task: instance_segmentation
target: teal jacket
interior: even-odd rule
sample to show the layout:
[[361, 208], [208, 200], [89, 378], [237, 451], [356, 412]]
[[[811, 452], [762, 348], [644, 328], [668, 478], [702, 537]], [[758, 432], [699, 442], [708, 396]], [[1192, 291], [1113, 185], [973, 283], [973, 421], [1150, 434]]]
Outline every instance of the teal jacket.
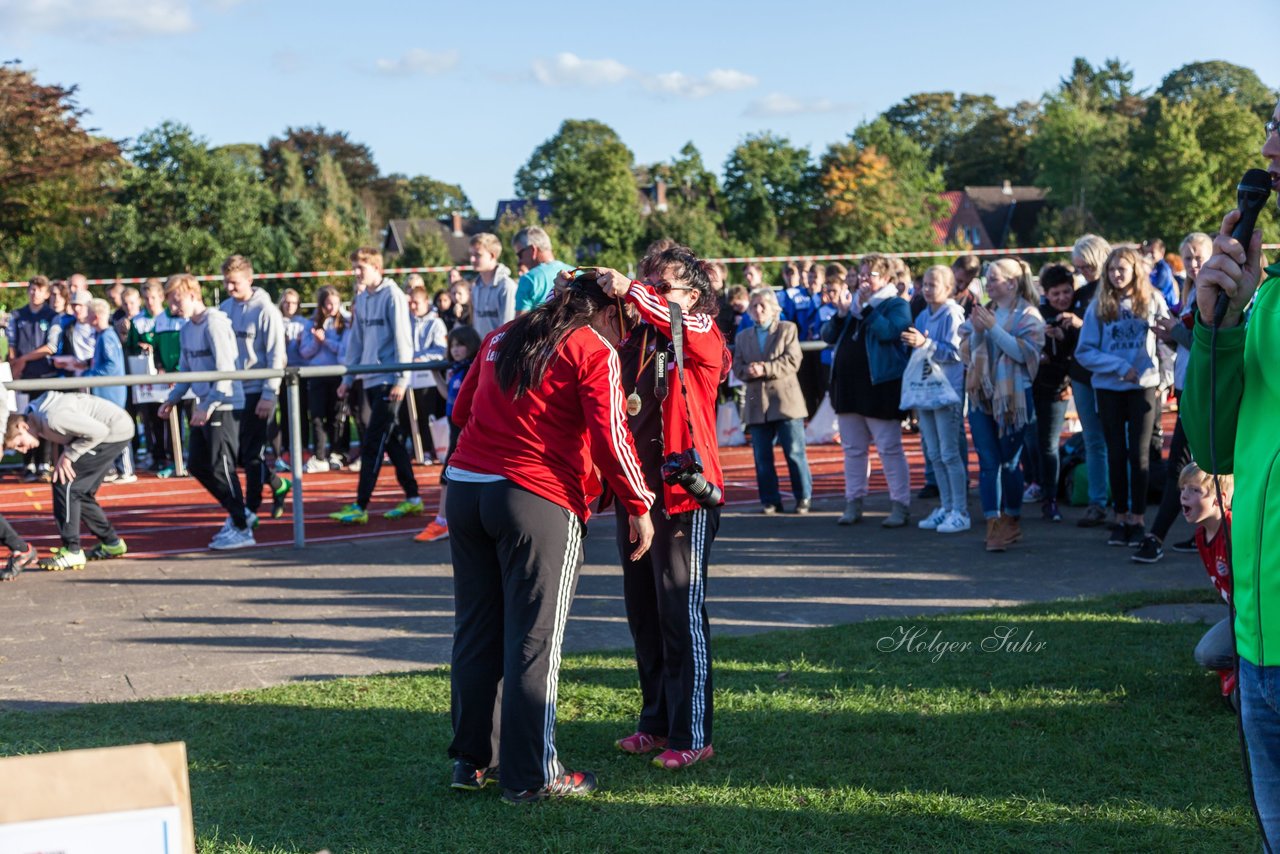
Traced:
[[[1216, 465], [1219, 473], [1234, 475], [1234, 496], [1232, 502], [1231, 551], [1238, 655], [1258, 666], [1280, 666], [1280, 429], [1280, 370], [1280, 264], [1268, 267], [1243, 324], [1218, 331], [1215, 424]], [[1210, 414], [1211, 389], [1210, 348], [1212, 329], [1197, 321], [1179, 413], [1193, 458], [1204, 471], [1211, 471]]]

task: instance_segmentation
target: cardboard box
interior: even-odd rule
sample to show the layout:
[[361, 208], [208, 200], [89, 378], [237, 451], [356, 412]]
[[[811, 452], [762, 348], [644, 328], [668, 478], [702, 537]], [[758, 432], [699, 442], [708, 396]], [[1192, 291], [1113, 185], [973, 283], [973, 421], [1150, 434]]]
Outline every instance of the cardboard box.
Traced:
[[0, 758], [0, 854], [196, 854], [185, 746], [184, 742], [157, 745], [149, 744]]

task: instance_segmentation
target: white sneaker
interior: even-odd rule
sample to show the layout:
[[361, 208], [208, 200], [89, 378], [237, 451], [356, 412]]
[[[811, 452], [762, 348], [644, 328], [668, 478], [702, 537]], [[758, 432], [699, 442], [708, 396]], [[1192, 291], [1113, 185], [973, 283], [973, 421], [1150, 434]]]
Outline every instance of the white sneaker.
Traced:
[[230, 550], [255, 546], [256, 542], [251, 528], [239, 529], [232, 527], [228, 531], [218, 534], [211, 542], [208, 548], [216, 550]]
[[936, 532], [945, 534], [962, 532], [971, 529], [971, 520], [968, 513], [960, 511], [950, 511], [942, 522], [936, 526]]
[[1032, 503], [1042, 501], [1044, 496], [1041, 488], [1038, 484], [1030, 483], [1024, 488], [1023, 499], [1023, 503]]
[[331, 466], [329, 462], [313, 456], [305, 464], [303, 470], [305, 474], [312, 474], [327, 473], [331, 471]]
[[349, 463], [347, 468], [350, 472], [359, 473], [361, 469], [361, 461], [358, 457]]
[[918, 528], [926, 530], [935, 530], [940, 524], [944, 522], [947, 516], [947, 512], [943, 507], [939, 506], [927, 517], [919, 521]]
[[131, 474], [120, 474], [114, 482], [121, 484], [127, 484], [136, 482], [138, 479], [136, 474], [129, 473]]

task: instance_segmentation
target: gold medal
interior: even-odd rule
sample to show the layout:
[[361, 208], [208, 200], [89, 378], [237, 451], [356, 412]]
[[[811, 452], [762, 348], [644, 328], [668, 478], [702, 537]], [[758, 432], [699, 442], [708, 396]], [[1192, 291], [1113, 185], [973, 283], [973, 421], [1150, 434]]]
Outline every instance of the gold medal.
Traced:
[[642, 405], [641, 398], [634, 392], [627, 396], [626, 405], [627, 412], [631, 416], [635, 416], [641, 411]]

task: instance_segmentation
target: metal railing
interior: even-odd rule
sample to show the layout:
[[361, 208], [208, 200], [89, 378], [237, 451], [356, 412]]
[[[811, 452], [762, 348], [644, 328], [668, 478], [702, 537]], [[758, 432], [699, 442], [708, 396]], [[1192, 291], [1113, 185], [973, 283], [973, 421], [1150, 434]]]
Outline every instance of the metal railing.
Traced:
[[[149, 385], [162, 385], [251, 380], [282, 379], [288, 399], [288, 426], [291, 452], [290, 463], [293, 480], [292, 507], [294, 548], [305, 548], [304, 476], [299, 383], [309, 378], [352, 376], [447, 369], [451, 363], [444, 360], [377, 365], [298, 367], [236, 371], [201, 371], [158, 374], [136, 374], [120, 376], [68, 377], [15, 380], [4, 384], [7, 389], [28, 394], [46, 391], [80, 391], [91, 388]], [[412, 394], [406, 394], [413, 428], [416, 455], [421, 458], [420, 437]], [[175, 467], [182, 459], [180, 437], [175, 437]], [[176, 409], [171, 416], [171, 425], [176, 433]]]

